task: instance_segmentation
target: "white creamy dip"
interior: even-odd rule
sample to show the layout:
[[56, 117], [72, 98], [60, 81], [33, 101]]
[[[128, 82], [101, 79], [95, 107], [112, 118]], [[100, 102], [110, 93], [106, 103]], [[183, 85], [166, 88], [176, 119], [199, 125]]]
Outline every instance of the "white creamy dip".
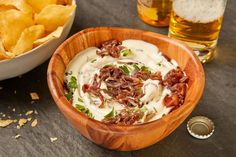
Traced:
[[[117, 66], [122, 65], [119, 61], [126, 62], [130, 62], [128, 61], [136, 62], [149, 68], [149, 70], [153, 73], [160, 71], [163, 78], [171, 69], [176, 69], [178, 65], [174, 60], [168, 61], [166, 59], [155, 45], [139, 40], [124, 40], [121, 45], [131, 50], [132, 54], [126, 56], [122, 56], [122, 55], [118, 58], [114, 58], [110, 56], [104, 56], [103, 58], [95, 54], [98, 48], [94, 47], [87, 48], [74, 57], [67, 67], [66, 72], [70, 75], [65, 75], [65, 82], [69, 82], [72, 76], [76, 77], [77, 81], [78, 87], [73, 94], [72, 105], [75, 106], [79, 104], [83, 106], [89, 110], [92, 114], [94, 119], [99, 121], [103, 120], [105, 115], [106, 115], [114, 109], [117, 113], [124, 108], [124, 105], [114, 101], [105, 102], [105, 108], [99, 108], [100, 99], [96, 97], [93, 97], [89, 94], [83, 92], [82, 87], [85, 84], [91, 84], [93, 80], [95, 74], [99, 74], [99, 70], [106, 65], [113, 65]], [[142, 89], [145, 95], [139, 100], [144, 104], [145, 109], [145, 114], [148, 114], [150, 112], [154, 112], [157, 114], [148, 121], [156, 120], [169, 113], [171, 109], [164, 106], [162, 102], [166, 95], [170, 94], [170, 90], [163, 86], [159, 84], [159, 80], [155, 80], [147, 79], [149, 80], [143, 81], [143, 85]], [[110, 96], [104, 93], [102, 93], [105, 98], [109, 99]], [[107, 89], [106, 85], [102, 83], [101, 88]], [[144, 120], [143, 118], [138, 122], [143, 122]], [[131, 72], [133, 67], [128, 67], [131, 68]]]

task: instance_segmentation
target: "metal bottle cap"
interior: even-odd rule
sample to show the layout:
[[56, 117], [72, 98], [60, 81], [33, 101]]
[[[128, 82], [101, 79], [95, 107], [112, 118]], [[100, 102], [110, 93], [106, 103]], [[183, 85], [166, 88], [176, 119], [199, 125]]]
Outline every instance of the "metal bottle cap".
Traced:
[[188, 121], [187, 125], [187, 129], [190, 134], [191, 135], [196, 138], [201, 139], [206, 139], [210, 137], [213, 133], [215, 128], [214, 123], [208, 118], [204, 116], [197, 116], [192, 118]]

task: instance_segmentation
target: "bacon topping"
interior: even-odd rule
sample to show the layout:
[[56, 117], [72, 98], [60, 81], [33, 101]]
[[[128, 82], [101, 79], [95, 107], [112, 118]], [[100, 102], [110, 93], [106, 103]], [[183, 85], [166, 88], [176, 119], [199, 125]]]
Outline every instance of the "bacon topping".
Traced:
[[163, 101], [163, 104], [167, 107], [172, 107], [172, 111], [179, 107], [184, 103], [184, 99], [186, 95], [187, 89], [188, 77], [184, 75], [183, 71], [179, 69], [174, 69], [167, 73], [163, 82], [163, 84], [167, 86], [171, 91], [171, 94], [165, 97]]
[[109, 55], [114, 58], [119, 58], [120, 54], [120, 52], [123, 48], [124, 50], [124, 48], [118, 40], [108, 40], [110, 41], [105, 41], [107, 42], [103, 43], [101, 49], [96, 51], [96, 54], [102, 57], [107, 56], [105, 55]]
[[140, 111], [136, 111], [124, 109], [122, 110], [121, 111], [121, 112], [114, 117], [107, 118], [103, 119], [103, 123], [104, 122], [108, 124], [112, 124], [125, 125], [131, 125], [143, 117], [143, 113]]
[[[143, 85], [142, 80], [132, 76], [128, 76], [119, 68], [109, 65], [111, 66], [104, 66], [104, 67], [100, 69], [100, 73], [98, 77], [97, 73], [94, 77], [92, 85], [86, 85], [88, 84], [83, 85], [83, 91], [93, 95], [99, 97], [102, 103], [103, 102], [104, 102], [104, 99], [101, 93], [101, 91], [102, 91], [112, 97], [112, 100], [114, 100], [129, 107], [133, 107], [137, 106], [141, 107], [143, 105], [138, 102], [138, 99], [142, 97], [143, 93], [141, 89]], [[100, 88], [102, 80], [106, 85], [108, 89], [102, 89]], [[104, 103], [103, 103], [99, 107], [103, 107]]]

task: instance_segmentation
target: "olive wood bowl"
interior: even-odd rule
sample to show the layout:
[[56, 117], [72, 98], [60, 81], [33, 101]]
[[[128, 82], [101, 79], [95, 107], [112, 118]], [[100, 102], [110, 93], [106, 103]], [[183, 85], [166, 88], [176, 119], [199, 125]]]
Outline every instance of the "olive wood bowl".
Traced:
[[[139, 30], [123, 28], [103, 27], [98, 27], [96, 28], [88, 28], [77, 33], [68, 39], [56, 50], [49, 63], [47, 75], [49, 89], [54, 100], [61, 111], [73, 126], [85, 137], [98, 145], [109, 149], [125, 151], [136, 150], [144, 148], [154, 144], [166, 137], [176, 129], [187, 117], [191, 113], [198, 103], [204, 89], [205, 81], [204, 70], [199, 60], [190, 48], [184, 44], [160, 34]], [[105, 41], [110, 40], [111, 39], [116, 39], [121, 41], [127, 39], [134, 39], [143, 40], [158, 46], [161, 52], [166, 56], [177, 61], [181, 69], [184, 70], [189, 78], [188, 89], [184, 104], [180, 107], [162, 118], [154, 121], [142, 124], [127, 126], [121, 126], [108, 124], [89, 118], [76, 110], [66, 98], [64, 95], [64, 74], [66, 67], [73, 57], [81, 51], [92, 46], [100, 46]]]

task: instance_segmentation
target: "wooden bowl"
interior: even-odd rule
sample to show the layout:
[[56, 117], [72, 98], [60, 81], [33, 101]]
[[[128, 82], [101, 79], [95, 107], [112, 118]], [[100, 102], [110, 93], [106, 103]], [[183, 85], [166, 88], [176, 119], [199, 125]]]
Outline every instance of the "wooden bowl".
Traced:
[[[84, 136], [93, 142], [101, 146], [109, 149], [125, 151], [136, 150], [149, 146], [159, 141], [167, 136], [177, 128], [186, 118], [196, 106], [203, 92], [205, 81], [204, 71], [200, 62], [191, 49], [185, 45], [169, 38], [167, 36], [145, 31], [132, 29], [105, 27], [99, 27], [97, 28], [91, 28], [83, 30], [74, 35], [64, 42], [56, 51], [52, 57], [48, 69], [48, 84], [54, 100], [61, 111], [73, 126]], [[168, 57], [177, 61], [181, 69], [183, 69], [189, 77], [189, 86], [185, 101], [185, 102], [181, 107], [160, 119], [148, 123], [129, 126], [125, 126], [109, 125], [89, 118], [76, 110], [65, 97], [63, 88], [64, 80], [63, 80], [66, 67], [73, 57], [81, 51], [92, 46], [98, 46], [105, 41], [110, 40], [111, 39], [117, 39], [121, 41], [127, 39], [136, 39], [143, 40], [158, 46], [161, 52]]]

